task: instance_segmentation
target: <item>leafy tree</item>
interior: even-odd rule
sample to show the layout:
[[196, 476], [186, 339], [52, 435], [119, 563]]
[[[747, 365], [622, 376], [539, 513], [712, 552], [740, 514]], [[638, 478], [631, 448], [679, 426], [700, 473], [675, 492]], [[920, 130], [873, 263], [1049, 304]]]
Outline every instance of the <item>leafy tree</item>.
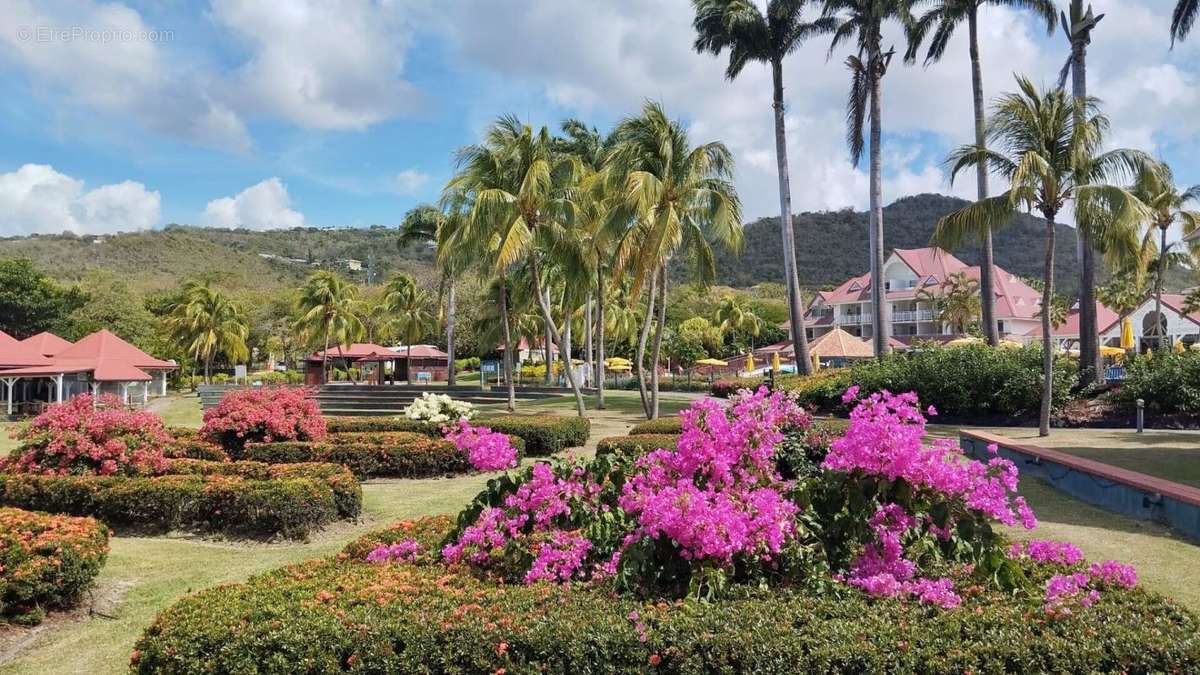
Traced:
[[[1200, 205], [1200, 184], [1184, 189], [1175, 185], [1172, 172], [1164, 165], [1143, 169], [1139, 174], [1132, 191], [1149, 209], [1145, 239], [1143, 248], [1156, 254], [1155, 260], [1150, 261], [1156, 315], [1161, 316], [1164, 277], [1169, 267], [1200, 259], [1200, 240], [1192, 239], [1187, 243], [1187, 238], [1200, 230], [1200, 211], [1187, 209], [1190, 204]], [[1181, 226], [1185, 242], [1168, 242], [1167, 235], [1170, 228], [1177, 224]], [[1161, 322], [1156, 322], [1156, 335], [1163, 338]], [[1160, 347], [1165, 347], [1165, 340], [1159, 340]], [[1157, 234], [1160, 241], [1154, 242], [1153, 237]]]
[[687, 370], [694, 366], [697, 361], [709, 356], [700, 338], [697, 334], [680, 329], [673, 331], [669, 331], [664, 341], [664, 345], [667, 356], [675, 366]]
[[385, 305], [392, 315], [398, 332], [405, 344], [406, 361], [408, 365], [408, 378], [411, 383], [412, 372], [410, 354], [412, 344], [420, 340], [422, 336], [436, 325], [436, 318], [430, 310], [431, 301], [427, 293], [418, 287], [411, 275], [397, 274], [386, 284]]
[[[445, 293], [446, 343], [449, 362], [448, 375], [448, 385], [454, 386], [456, 382], [455, 362], [456, 354], [457, 303], [458, 279], [465, 264], [461, 257], [453, 254], [461, 249], [440, 242], [458, 230], [447, 222], [448, 215], [435, 207], [423, 204], [407, 212], [401, 224], [398, 243], [402, 248], [416, 242], [435, 245]], [[439, 306], [441, 295], [439, 291]]]
[[804, 19], [805, 0], [769, 0], [764, 10], [748, 0], [692, 0], [696, 14], [693, 23], [697, 36], [693, 45], [698, 52], [708, 52], [717, 55], [728, 49], [729, 59], [725, 77], [733, 81], [750, 61], [770, 64], [772, 76], [772, 104], [774, 115], [778, 184], [780, 203], [780, 224], [784, 261], [784, 271], [793, 341], [798, 364], [804, 374], [811, 374], [803, 305], [797, 270], [786, 140], [785, 107], [783, 93], [783, 60], [811, 37], [834, 28], [834, 20], [827, 15], [810, 22]]
[[915, 296], [917, 300], [928, 302], [934, 306], [938, 320], [950, 326], [952, 331], [957, 334], [966, 334], [979, 317], [981, 311], [980, 282], [962, 272], [954, 272], [946, 277], [935, 292], [922, 287]]
[[751, 349], [753, 340], [762, 333], [765, 322], [745, 303], [736, 296], [731, 294], [722, 299], [721, 303], [714, 314], [713, 320], [724, 334], [728, 334], [732, 336], [743, 335], [751, 338]]
[[127, 282], [110, 271], [99, 269], [87, 272], [81, 285], [89, 290], [86, 300], [70, 314], [67, 330], [61, 336], [73, 342], [101, 329], [107, 329], [142, 349], [153, 350], [157, 335], [157, 319], [146, 308], [140, 297], [130, 287]]
[[[721, 326], [714, 325], [707, 319], [703, 317], [692, 317], [678, 324], [676, 328], [676, 334], [696, 340], [706, 352], [706, 355], [716, 355], [720, 354], [724, 339], [725, 332]], [[703, 355], [696, 358], [704, 358]]]
[[330, 344], [336, 344], [340, 352], [342, 345], [348, 345], [364, 333], [365, 328], [356, 311], [356, 301], [359, 289], [335, 272], [324, 270], [312, 274], [298, 291], [297, 310], [299, 316], [294, 325], [297, 332], [304, 336], [307, 343], [322, 345], [322, 383], [327, 383]]
[[44, 331], [63, 332], [69, 321], [69, 315], [85, 302], [86, 294], [78, 288], [64, 288], [34, 266], [29, 258], [0, 258], [0, 329], [20, 340]]
[[[929, 31], [933, 31], [925, 58], [925, 64], [940, 61], [956, 29], [965, 23], [968, 30], [968, 41], [972, 80], [975, 145], [985, 147], [985, 118], [983, 85], [978, 42], [978, 14], [981, 7], [991, 5], [1023, 8], [1035, 13], [1045, 22], [1048, 32], [1052, 32], [1056, 23], [1055, 4], [1050, 0], [934, 0], [932, 8], [918, 19], [909, 31], [908, 49], [904, 58], [910, 63], [915, 61], [921, 45]], [[982, 257], [980, 282], [981, 294], [981, 316], [984, 334], [990, 345], [996, 346], [1000, 339], [995, 313], [995, 299], [993, 275], [994, 259], [992, 232], [983, 232], [981, 239]], [[985, 199], [989, 194], [987, 166], [981, 165], [977, 167], [977, 199]]]
[[1148, 295], [1148, 287], [1140, 270], [1122, 270], [1113, 276], [1109, 284], [1098, 288], [1098, 299], [1106, 306], [1116, 312], [1122, 318], [1126, 317], [1137, 309]]
[[215, 357], [221, 354], [233, 362], [242, 361], [249, 357], [246, 341], [248, 330], [243, 309], [231, 299], [227, 293], [205, 281], [189, 280], [184, 283], [179, 299], [170, 309], [167, 324], [175, 340], [184, 347], [191, 357], [204, 365], [205, 384], [211, 382], [211, 366]]

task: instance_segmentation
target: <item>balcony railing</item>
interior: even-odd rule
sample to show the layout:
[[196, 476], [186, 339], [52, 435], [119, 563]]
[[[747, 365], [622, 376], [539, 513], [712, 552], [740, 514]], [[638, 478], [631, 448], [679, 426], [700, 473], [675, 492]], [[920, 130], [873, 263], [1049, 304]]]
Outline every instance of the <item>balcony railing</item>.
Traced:
[[836, 318], [837, 323], [840, 325], [861, 325], [869, 321], [867, 314], [844, 314]]
[[906, 323], [926, 321], [933, 321], [934, 317], [933, 312], [929, 310], [912, 310], [908, 311], [892, 311], [892, 323]]

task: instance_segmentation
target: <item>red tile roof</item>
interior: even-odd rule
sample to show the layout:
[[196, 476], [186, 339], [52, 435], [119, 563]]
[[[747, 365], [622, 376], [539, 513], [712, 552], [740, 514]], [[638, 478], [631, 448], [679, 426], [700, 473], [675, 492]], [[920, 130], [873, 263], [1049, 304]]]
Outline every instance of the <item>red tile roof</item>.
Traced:
[[165, 370], [177, 368], [176, 364], [154, 358], [107, 330], [101, 330], [86, 337], [64, 349], [50, 359], [38, 355], [46, 362], [22, 368], [6, 369], [2, 371], [3, 376], [43, 376], [61, 373], [92, 372], [96, 381], [145, 381], [153, 378], [143, 370]]
[[0, 330], [0, 369], [15, 367], [49, 365], [50, 361], [36, 350]]
[[[1078, 309], [1071, 311], [1067, 316], [1065, 322], [1057, 328], [1052, 329], [1051, 334], [1056, 337], [1080, 337], [1080, 318]], [[1096, 305], [1098, 332], [1103, 334], [1118, 324], [1120, 318], [1118, 314], [1097, 301]], [[1041, 323], [1025, 334], [1030, 337], [1041, 338], [1043, 334]]]
[[53, 357], [72, 345], [72, 343], [50, 332], [44, 331], [21, 341], [21, 343], [30, 347], [37, 353], [49, 357]]
[[[372, 343], [352, 343], [351, 345], [338, 347], [331, 347], [328, 351], [329, 358], [359, 359], [365, 357], [394, 353], [394, 351], [389, 348]], [[318, 350], [307, 357], [307, 361], [323, 361], [323, 350]]]
[[399, 353], [401, 357], [408, 356], [415, 358], [448, 358], [448, 354], [434, 346], [430, 345], [413, 345], [408, 348], [401, 346], [396, 349]]

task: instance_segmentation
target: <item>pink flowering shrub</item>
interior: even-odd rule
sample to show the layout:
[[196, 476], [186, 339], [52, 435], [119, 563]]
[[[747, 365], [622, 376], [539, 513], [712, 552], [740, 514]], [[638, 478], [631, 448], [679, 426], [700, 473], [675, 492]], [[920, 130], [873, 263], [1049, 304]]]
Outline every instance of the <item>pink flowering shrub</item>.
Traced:
[[235, 453], [239, 453], [249, 442], [306, 441], [322, 439], [326, 433], [325, 421], [315, 400], [311, 399], [307, 388], [263, 387], [259, 388], [234, 390], [225, 394], [218, 406], [205, 412], [201, 435]]
[[1009, 557], [1015, 559], [1027, 558], [1038, 563], [1045, 563], [1069, 566], [1081, 563], [1084, 558], [1082, 551], [1076, 546], [1067, 542], [1062, 542], [1046, 540], [1032, 540], [1024, 543], [1019, 542], [1012, 544], [1009, 550]]
[[506, 434], [498, 433], [485, 426], [473, 426], [464, 418], [452, 425], [443, 428], [444, 437], [453, 443], [458, 450], [466, 455], [472, 467], [479, 471], [498, 471], [516, 467], [518, 463], [518, 454]]
[[415, 539], [407, 539], [390, 545], [381, 544], [371, 551], [366, 557], [366, 561], [377, 563], [391, 562], [414, 563], [424, 551], [423, 545]]
[[5, 471], [54, 475], [76, 475], [153, 474], [163, 472], [168, 464], [163, 452], [173, 442], [159, 417], [151, 412], [126, 410], [118, 397], [85, 395], [50, 407], [17, 435], [20, 445], [5, 462]]

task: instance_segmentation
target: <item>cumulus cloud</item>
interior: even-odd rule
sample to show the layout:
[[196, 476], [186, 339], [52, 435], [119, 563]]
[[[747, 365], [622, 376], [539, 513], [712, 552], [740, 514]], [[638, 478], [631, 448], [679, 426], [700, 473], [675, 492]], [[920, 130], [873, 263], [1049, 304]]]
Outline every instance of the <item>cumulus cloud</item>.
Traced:
[[290, 208], [290, 196], [284, 183], [277, 177], [272, 177], [247, 188], [234, 196], [215, 199], [208, 203], [201, 218], [202, 224], [215, 227], [243, 228], [255, 230], [286, 229], [305, 226], [305, 217], [300, 213]]
[[394, 183], [396, 192], [403, 195], [412, 195], [417, 193], [421, 190], [429, 183], [431, 176], [421, 171], [414, 169], [407, 169], [400, 172], [395, 176]]
[[59, 172], [49, 165], [27, 164], [14, 171], [0, 175], [0, 233], [6, 236], [29, 234], [57, 234], [65, 231], [80, 234], [100, 234], [147, 229], [158, 224], [161, 212], [160, 195], [155, 191], [149, 191], [139, 182], [129, 181], [101, 186], [91, 190], [85, 190], [84, 182]]

